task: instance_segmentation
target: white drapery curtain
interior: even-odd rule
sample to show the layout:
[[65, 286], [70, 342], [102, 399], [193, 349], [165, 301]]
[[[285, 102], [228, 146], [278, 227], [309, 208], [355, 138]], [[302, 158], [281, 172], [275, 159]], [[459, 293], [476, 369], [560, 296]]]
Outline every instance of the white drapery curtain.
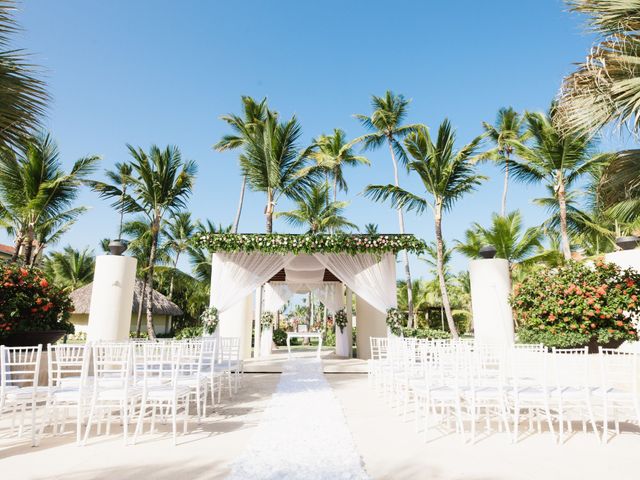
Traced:
[[266, 283], [264, 291], [264, 311], [275, 313], [279, 311], [296, 292], [285, 283]]
[[313, 292], [319, 300], [327, 309], [329, 313], [334, 313], [345, 307], [344, 294], [342, 284], [334, 282], [330, 282], [317, 287]]
[[224, 312], [270, 279], [290, 261], [293, 255], [268, 254], [260, 253], [213, 253], [212, 258], [212, 271], [210, 305], [216, 307], [219, 312]]
[[352, 255], [340, 253], [329, 253], [327, 254], [314, 254], [318, 261], [331, 271], [355, 293], [377, 310], [386, 313], [387, 309], [397, 306], [396, 289], [396, 270], [395, 255], [391, 253], [386, 253], [381, 256], [369, 254], [360, 254]]
[[325, 269], [324, 265], [319, 262], [313, 255], [304, 254], [300, 254], [290, 261], [285, 268], [285, 271], [287, 282], [299, 284], [310, 284], [321, 283], [323, 280]]

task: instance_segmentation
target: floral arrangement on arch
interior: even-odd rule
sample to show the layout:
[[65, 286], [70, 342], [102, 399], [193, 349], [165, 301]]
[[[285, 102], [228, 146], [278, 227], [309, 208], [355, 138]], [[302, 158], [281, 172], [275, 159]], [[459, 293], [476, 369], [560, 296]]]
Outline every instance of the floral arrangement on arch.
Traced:
[[211, 336], [215, 331], [219, 323], [219, 314], [218, 309], [212, 306], [204, 310], [200, 317], [202, 324], [203, 332]]
[[261, 318], [261, 327], [264, 328], [270, 328], [273, 326], [274, 320], [274, 315], [271, 311], [266, 311], [262, 313]]
[[407, 324], [408, 320], [408, 316], [406, 312], [402, 311], [394, 307], [387, 310], [386, 322], [388, 326], [393, 334], [398, 336], [402, 334], [402, 330]]
[[74, 309], [73, 304], [68, 292], [49, 283], [42, 271], [36, 268], [26, 268], [18, 264], [6, 264], [2, 267], [2, 279], [0, 283], [0, 340], [12, 333], [21, 332], [63, 330], [70, 334], [74, 333], [74, 326], [69, 320], [70, 316]]
[[578, 347], [594, 344], [606, 346], [616, 346], [624, 341], [637, 339], [637, 321], [640, 310], [638, 299], [640, 295], [640, 274], [631, 269], [623, 270], [614, 264], [597, 260], [592, 264], [574, 262], [555, 268], [546, 268], [529, 277], [523, 282], [515, 285], [510, 300], [514, 313], [519, 341], [527, 343], [542, 343], [549, 347]]
[[343, 308], [335, 312], [334, 319], [334, 323], [340, 328], [340, 332], [344, 334], [344, 329], [348, 324], [347, 314], [345, 308]]
[[310, 234], [265, 234], [201, 233], [194, 238], [196, 245], [214, 252], [259, 252], [275, 254], [293, 253], [298, 254], [303, 253], [310, 254], [317, 253], [380, 254], [389, 252], [394, 253], [404, 250], [417, 254], [423, 253], [426, 247], [425, 242], [411, 235], [373, 235], [361, 234], [351, 235], [343, 233], [338, 233], [326, 235]]

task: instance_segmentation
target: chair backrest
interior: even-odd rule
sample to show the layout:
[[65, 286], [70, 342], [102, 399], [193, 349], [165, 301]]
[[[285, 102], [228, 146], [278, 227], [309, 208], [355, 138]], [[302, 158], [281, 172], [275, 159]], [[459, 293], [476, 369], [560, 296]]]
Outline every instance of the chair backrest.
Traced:
[[180, 375], [198, 375], [202, 373], [204, 364], [205, 363], [204, 358], [206, 352], [204, 348], [205, 342], [201, 340], [191, 340], [180, 345], [181, 347], [178, 353], [180, 360]]
[[42, 350], [42, 344], [37, 346], [19, 347], [8, 347], [0, 345], [0, 387], [3, 391], [6, 387], [34, 387], [38, 386], [38, 379], [40, 371], [40, 366]]
[[512, 384], [518, 388], [531, 386], [536, 387], [547, 387], [549, 383], [549, 354], [532, 349], [520, 348], [510, 348], [507, 353], [510, 368], [509, 372]]
[[133, 359], [133, 343], [125, 342], [127, 343], [97, 343], [92, 346], [94, 374], [95, 380], [94, 384], [96, 388], [100, 387], [106, 384], [114, 388], [122, 388], [128, 386], [131, 379], [131, 375]]
[[640, 395], [640, 354], [633, 352], [626, 352], [615, 349], [599, 347], [599, 356], [601, 384], [605, 392], [611, 389], [617, 389], [633, 393], [637, 400]]
[[177, 374], [179, 363], [180, 353], [184, 346], [182, 343], [173, 343], [162, 342], [160, 343], [146, 343], [141, 346], [142, 358], [136, 361], [136, 381], [139, 386], [140, 382], [143, 386], [156, 385], [159, 383], [168, 383], [174, 381]]
[[72, 380], [82, 384], [86, 383], [90, 356], [90, 348], [88, 344], [59, 344], [53, 345], [49, 344], [47, 348], [48, 353], [47, 357], [48, 367], [48, 379], [50, 387], [56, 387], [60, 386], [67, 380]]
[[218, 349], [217, 346], [218, 343], [216, 337], [204, 337], [201, 339], [202, 343], [202, 359], [203, 369], [208, 370], [212, 370], [212, 368], [215, 363]]
[[239, 360], [240, 356], [240, 337], [220, 337], [220, 350], [219, 354], [220, 362], [223, 363], [227, 362], [228, 363]]
[[388, 341], [388, 337], [370, 337], [370, 342], [371, 360], [383, 360], [387, 358]]
[[552, 348], [553, 368], [553, 379], [557, 387], [567, 387], [584, 388], [589, 386], [589, 368], [588, 347], [582, 348]]

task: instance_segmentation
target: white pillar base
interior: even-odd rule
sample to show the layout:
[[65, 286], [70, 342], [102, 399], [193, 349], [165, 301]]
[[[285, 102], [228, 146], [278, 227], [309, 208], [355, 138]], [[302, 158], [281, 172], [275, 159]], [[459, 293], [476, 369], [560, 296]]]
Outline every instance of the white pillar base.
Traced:
[[219, 336], [224, 337], [240, 337], [240, 354], [242, 359], [247, 359], [251, 357], [251, 324], [253, 316], [253, 304], [252, 293], [227, 310], [221, 313], [217, 330]]
[[364, 359], [369, 359], [371, 355], [370, 346], [370, 337], [387, 337], [386, 314], [376, 309], [360, 297], [356, 295], [356, 304], [357, 326], [356, 340], [357, 348], [357, 358]]
[[477, 343], [504, 345], [512, 345], [515, 339], [512, 312], [508, 299], [511, 292], [511, 282], [508, 261], [504, 259], [481, 259], [469, 261], [469, 271], [471, 284], [472, 306], [475, 339]]
[[271, 352], [273, 341], [273, 332], [272, 328], [264, 328], [261, 333], [260, 350], [260, 358], [269, 358], [272, 354], [272, 350]]
[[96, 257], [95, 270], [94, 274], [88, 323], [87, 341], [128, 341], [131, 321], [137, 259], [125, 256], [101, 255]]
[[352, 330], [349, 325], [344, 327], [343, 333], [338, 326], [335, 326], [335, 331], [336, 355], [342, 357], [351, 357], [351, 332]]

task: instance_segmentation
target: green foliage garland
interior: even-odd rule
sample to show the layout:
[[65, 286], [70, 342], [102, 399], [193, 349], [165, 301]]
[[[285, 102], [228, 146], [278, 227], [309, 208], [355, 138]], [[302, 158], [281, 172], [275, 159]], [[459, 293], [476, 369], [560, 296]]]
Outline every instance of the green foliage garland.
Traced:
[[298, 254], [328, 253], [369, 254], [395, 253], [404, 250], [417, 254], [423, 253], [426, 246], [423, 241], [411, 235], [352, 235], [341, 233], [322, 235], [306, 234], [302, 235], [292, 234], [238, 234], [226, 233], [220, 234], [202, 233], [195, 237], [194, 242], [198, 247], [207, 249], [213, 252], [257, 252], [281, 254], [289, 253]]
[[623, 270], [614, 264], [598, 260], [592, 265], [572, 261], [558, 268], [544, 269], [515, 286], [511, 299], [515, 317], [519, 327], [517, 332], [519, 341], [527, 343], [543, 343], [549, 347], [581, 347], [594, 341], [601, 345], [637, 339], [637, 327], [634, 323], [640, 311], [638, 300], [640, 296], [640, 274], [632, 270]]

